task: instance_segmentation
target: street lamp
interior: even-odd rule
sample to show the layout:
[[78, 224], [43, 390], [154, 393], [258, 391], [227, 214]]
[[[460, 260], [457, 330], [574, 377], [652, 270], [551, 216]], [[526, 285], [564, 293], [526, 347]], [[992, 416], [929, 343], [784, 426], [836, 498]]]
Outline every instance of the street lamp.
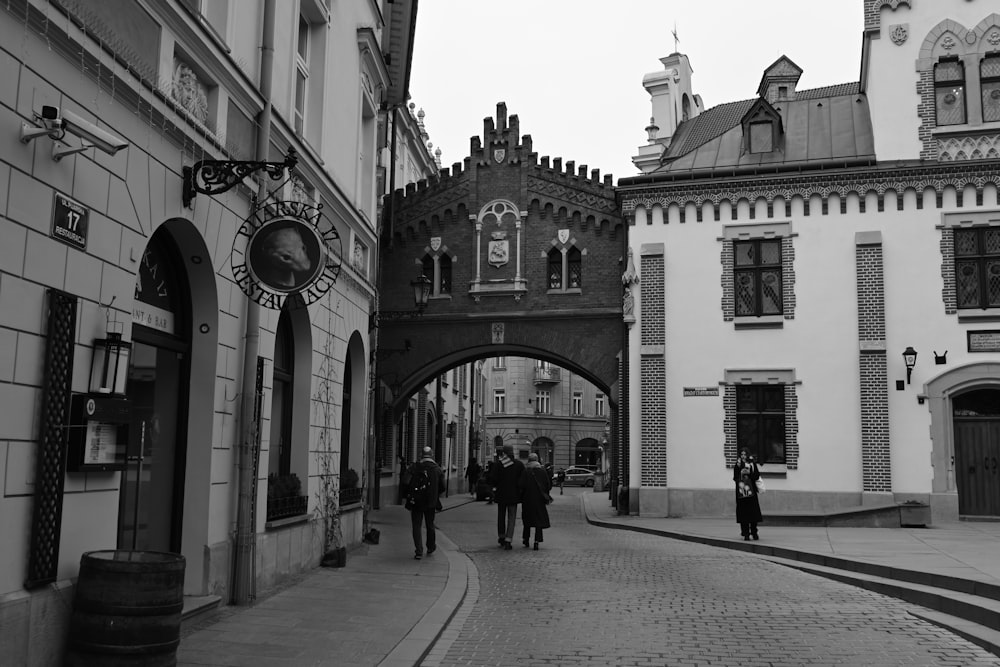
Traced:
[[916, 362], [917, 353], [912, 346], [908, 346], [902, 354], [906, 368], [907, 378], [907, 384], [910, 384], [911, 374]]
[[431, 290], [432, 282], [427, 276], [422, 273], [410, 283], [413, 290], [415, 307], [418, 313], [422, 313], [427, 306]]

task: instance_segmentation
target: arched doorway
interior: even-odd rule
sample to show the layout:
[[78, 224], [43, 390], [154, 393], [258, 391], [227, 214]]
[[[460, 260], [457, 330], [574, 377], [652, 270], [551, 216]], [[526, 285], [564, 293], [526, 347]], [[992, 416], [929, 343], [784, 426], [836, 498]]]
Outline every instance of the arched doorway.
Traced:
[[118, 548], [180, 553], [183, 509], [184, 474], [187, 434], [186, 399], [190, 368], [190, 291], [178, 248], [166, 232], [160, 231], [153, 235], [141, 258], [136, 280], [133, 314], [132, 346], [127, 391], [132, 404], [126, 469], [122, 472], [118, 522]]
[[952, 397], [955, 458], [955, 469], [959, 511], [960, 516], [1000, 517], [1000, 388], [979, 388]]

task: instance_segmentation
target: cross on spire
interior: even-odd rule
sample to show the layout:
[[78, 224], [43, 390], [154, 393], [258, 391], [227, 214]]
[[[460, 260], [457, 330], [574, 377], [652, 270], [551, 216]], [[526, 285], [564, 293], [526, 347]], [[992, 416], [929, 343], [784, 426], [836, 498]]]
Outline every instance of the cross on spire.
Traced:
[[675, 21], [674, 28], [671, 32], [672, 36], [673, 36], [675, 45], [674, 52], [678, 52], [678, 48], [679, 40], [676, 23]]

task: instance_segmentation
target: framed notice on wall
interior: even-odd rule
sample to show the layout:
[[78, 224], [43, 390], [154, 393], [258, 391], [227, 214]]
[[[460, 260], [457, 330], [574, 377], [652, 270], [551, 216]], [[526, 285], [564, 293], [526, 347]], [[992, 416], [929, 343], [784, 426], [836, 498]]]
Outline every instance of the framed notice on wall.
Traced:
[[980, 352], [1000, 352], [1000, 330], [982, 330], [978, 331], [967, 331], [967, 348], [969, 353]]
[[54, 198], [52, 229], [51, 233], [52, 237], [80, 250], [85, 250], [87, 245], [89, 218], [89, 209], [83, 205], [59, 193], [55, 193]]

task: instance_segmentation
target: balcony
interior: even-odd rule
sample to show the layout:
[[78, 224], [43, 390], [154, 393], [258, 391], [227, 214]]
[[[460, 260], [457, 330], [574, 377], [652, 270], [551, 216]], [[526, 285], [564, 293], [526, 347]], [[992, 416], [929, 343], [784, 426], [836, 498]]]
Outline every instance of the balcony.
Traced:
[[560, 368], [536, 366], [534, 370], [534, 385], [551, 384], [556, 384], [560, 382]]

